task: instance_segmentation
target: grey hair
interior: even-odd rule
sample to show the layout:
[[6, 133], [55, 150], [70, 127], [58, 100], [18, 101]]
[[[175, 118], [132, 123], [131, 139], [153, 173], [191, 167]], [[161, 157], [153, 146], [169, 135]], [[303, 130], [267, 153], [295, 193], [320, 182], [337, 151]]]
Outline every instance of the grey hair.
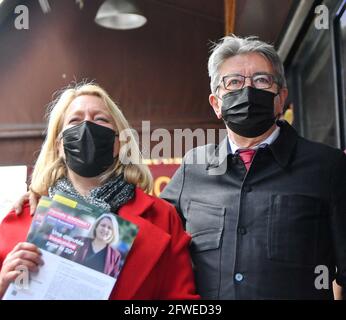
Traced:
[[259, 40], [257, 36], [252, 36], [244, 38], [238, 37], [234, 35], [224, 36], [218, 43], [213, 45], [208, 63], [208, 70], [210, 81], [211, 92], [215, 93], [221, 80], [220, 78], [219, 69], [224, 62], [229, 58], [237, 55], [255, 52], [260, 54], [266, 58], [272, 64], [277, 82], [280, 88], [287, 86], [285, 77], [284, 68], [279, 56], [278, 55], [273, 46], [263, 41]]

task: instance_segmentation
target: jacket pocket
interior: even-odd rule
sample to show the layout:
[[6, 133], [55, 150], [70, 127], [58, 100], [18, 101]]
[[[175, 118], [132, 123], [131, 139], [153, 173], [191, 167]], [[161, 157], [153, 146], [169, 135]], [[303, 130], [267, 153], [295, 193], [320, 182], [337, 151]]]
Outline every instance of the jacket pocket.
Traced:
[[191, 249], [196, 252], [214, 249], [218, 249], [220, 245], [220, 242], [224, 226], [224, 218], [225, 210], [224, 208], [198, 202], [194, 201], [191, 201], [188, 208], [188, 212], [186, 226], [186, 230], [191, 234], [192, 240]]
[[194, 201], [189, 203], [186, 225], [186, 229], [192, 235], [191, 248], [191, 255], [194, 265], [194, 269], [197, 291], [203, 299], [218, 299], [220, 290], [221, 256], [221, 241], [224, 225], [225, 208], [215, 206]]
[[279, 261], [286, 262], [302, 266], [315, 266], [320, 259], [319, 252], [323, 249], [319, 247], [319, 236], [326, 233], [326, 229], [328, 229], [328, 212], [320, 199], [304, 195], [273, 195], [271, 199], [271, 204], [268, 222], [268, 255], [269, 259]]

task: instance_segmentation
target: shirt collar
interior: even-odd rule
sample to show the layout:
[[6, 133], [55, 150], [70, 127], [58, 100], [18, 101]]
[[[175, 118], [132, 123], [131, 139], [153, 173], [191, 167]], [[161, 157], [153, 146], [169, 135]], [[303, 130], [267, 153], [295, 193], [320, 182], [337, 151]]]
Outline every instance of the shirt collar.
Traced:
[[[279, 164], [283, 168], [287, 166], [292, 158], [298, 139], [298, 135], [295, 129], [291, 126], [285, 121], [278, 120], [280, 121], [275, 122], [280, 129], [278, 137], [272, 137], [272, 142], [268, 146], [268, 148], [272, 153], [275, 159]], [[233, 156], [230, 145], [228, 137], [226, 136], [211, 154], [206, 167], [207, 170], [212, 169], [216, 169], [222, 165], [222, 164], [227, 163], [226, 159]]]
[[[277, 126], [270, 136], [269, 136], [264, 140], [258, 144], [252, 147], [251, 149], [257, 150], [259, 148], [264, 147], [268, 145], [271, 145], [278, 137], [280, 133], [280, 127]], [[235, 154], [239, 149], [243, 149], [242, 148], [238, 146], [228, 137], [228, 154]]]

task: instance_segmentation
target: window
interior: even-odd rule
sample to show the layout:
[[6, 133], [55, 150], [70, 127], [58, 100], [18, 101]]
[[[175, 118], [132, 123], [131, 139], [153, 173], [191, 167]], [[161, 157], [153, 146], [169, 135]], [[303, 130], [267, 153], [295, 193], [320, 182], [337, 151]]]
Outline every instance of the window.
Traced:
[[342, 6], [339, 14], [337, 18], [336, 33], [336, 41], [338, 52], [338, 58], [337, 63], [339, 64], [338, 73], [339, 71], [338, 78], [339, 86], [338, 86], [340, 93], [339, 99], [340, 103], [340, 126], [343, 130], [342, 141], [342, 147], [346, 150], [346, 13], [345, 6]]
[[[340, 14], [340, 8], [343, 2], [342, 0], [336, 1], [327, 0], [323, 2], [329, 8], [329, 19], [330, 21], [328, 29], [317, 29], [313, 19], [307, 31], [300, 40], [300, 44], [296, 47], [292, 61], [287, 70], [289, 89], [291, 92], [295, 115], [295, 126], [303, 136], [309, 139], [327, 144], [334, 147], [344, 147], [345, 127], [345, 114], [344, 110], [345, 89], [345, 85], [340, 85], [339, 82], [346, 83], [346, 15], [344, 11]], [[340, 47], [340, 58], [337, 59], [338, 44], [336, 47], [334, 42], [341, 42]], [[338, 76], [339, 71], [342, 75]], [[340, 99], [342, 95], [344, 98]]]

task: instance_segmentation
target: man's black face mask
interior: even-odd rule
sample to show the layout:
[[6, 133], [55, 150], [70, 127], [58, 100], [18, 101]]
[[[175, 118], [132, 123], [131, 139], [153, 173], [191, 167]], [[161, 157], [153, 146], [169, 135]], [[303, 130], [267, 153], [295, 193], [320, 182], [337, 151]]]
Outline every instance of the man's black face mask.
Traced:
[[63, 131], [63, 143], [67, 166], [73, 171], [79, 175], [85, 177], [93, 177], [97, 176], [109, 168], [113, 164], [114, 160], [113, 154], [114, 144], [116, 133], [111, 129], [88, 121], [84, 121], [78, 125], [74, 126]]
[[241, 136], [250, 138], [259, 136], [266, 132], [275, 122], [276, 118], [274, 114], [274, 100], [275, 94], [269, 91], [254, 88], [247, 86], [240, 90], [234, 92], [230, 92], [224, 95], [222, 99], [223, 101], [221, 110], [223, 119], [228, 127], [234, 132]]

